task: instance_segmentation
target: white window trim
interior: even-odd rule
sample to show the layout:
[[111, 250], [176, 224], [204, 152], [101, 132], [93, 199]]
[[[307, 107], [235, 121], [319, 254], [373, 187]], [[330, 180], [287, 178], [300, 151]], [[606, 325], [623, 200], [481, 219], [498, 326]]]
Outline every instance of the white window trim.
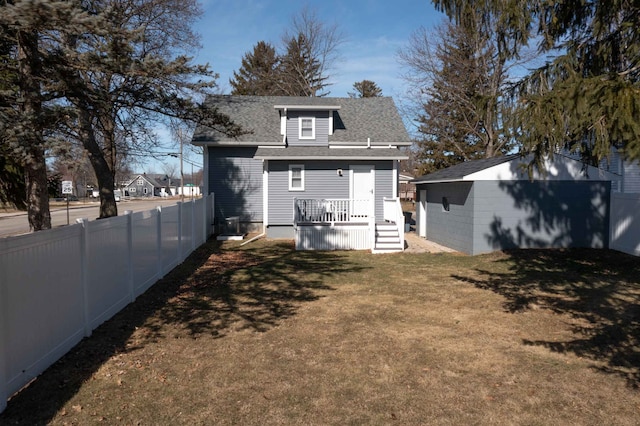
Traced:
[[[304, 191], [305, 189], [305, 169], [304, 165], [298, 164], [290, 164], [289, 167], [289, 191]], [[293, 175], [292, 170], [295, 168], [299, 168], [301, 171], [301, 187], [299, 188], [293, 187]]]
[[[316, 117], [311, 117], [307, 116], [303, 117], [302, 116], [298, 118], [298, 126], [299, 134], [298, 136], [300, 140], [310, 140], [315, 139], [316, 131]], [[312, 135], [310, 137], [308, 136], [303, 136], [302, 133], [302, 124], [303, 120], [311, 120], [312, 131]]]

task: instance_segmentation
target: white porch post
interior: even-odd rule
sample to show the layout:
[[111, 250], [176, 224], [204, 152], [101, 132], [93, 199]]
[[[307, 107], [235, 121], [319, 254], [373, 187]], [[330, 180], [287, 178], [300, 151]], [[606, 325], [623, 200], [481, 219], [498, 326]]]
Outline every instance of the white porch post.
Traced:
[[392, 197], [394, 198], [398, 198], [399, 175], [399, 169], [398, 171], [399, 162], [400, 161], [396, 160], [394, 161], [393, 162], [393, 183], [394, 181], [393, 188]]
[[269, 222], [269, 217], [268, 200], [269, 202], [268, 193], [269, 186], [268, 173], [268, 160], [263, 160], [263, 232], [265, 232]]

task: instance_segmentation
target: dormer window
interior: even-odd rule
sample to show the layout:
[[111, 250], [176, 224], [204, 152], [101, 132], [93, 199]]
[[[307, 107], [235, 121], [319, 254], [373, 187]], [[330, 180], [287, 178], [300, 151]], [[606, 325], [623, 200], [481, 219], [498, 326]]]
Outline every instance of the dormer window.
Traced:
[[299, 139], [315, 139], [315, 117], [299, 117]]

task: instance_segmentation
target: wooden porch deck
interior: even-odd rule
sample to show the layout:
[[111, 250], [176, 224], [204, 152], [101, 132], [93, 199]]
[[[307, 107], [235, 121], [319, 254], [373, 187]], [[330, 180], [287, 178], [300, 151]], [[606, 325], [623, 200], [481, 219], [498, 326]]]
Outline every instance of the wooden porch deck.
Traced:
[[296, 250], [370, 250], [375, 253], [395, 252], [404, 250], [404, 217], [401, 210], [399, 199], [384, 199], [384, 217], [377, 221], [375, 217], [372, 202], [367, 200], [331, 199], [294, 199], [294, 229]]

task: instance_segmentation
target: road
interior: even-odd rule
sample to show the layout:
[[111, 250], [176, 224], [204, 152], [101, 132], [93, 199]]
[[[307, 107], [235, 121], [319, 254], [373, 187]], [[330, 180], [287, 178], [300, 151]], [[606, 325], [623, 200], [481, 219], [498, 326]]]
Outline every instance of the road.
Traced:
[[[14, 212], [6, 213], [0, 212], [0, 238], [10, 236], [23, 234], [29, 232], [29, 226], [26, 212]], [[125, 211], [130, 210], [134, 212], [149, 210], [153, 209], [157, 206], [169, 206], [174, 205], [180, 200], [176, 198], [168, 199], [154, 198], [150, 200], [130, 201], [122, 201], [117, 204], [119, 215], [123, 215]], [[70, 202], [69, 211], [69, 224], [75, 223], [77, 218], [87, 218], [94, 221], [99, 215], [99, 201]], [[66, 205], [60, 205], [57, 203], [50, 208], [52, 220], [52, 224], [53, 228], [67, 225], [67, 212]]]

